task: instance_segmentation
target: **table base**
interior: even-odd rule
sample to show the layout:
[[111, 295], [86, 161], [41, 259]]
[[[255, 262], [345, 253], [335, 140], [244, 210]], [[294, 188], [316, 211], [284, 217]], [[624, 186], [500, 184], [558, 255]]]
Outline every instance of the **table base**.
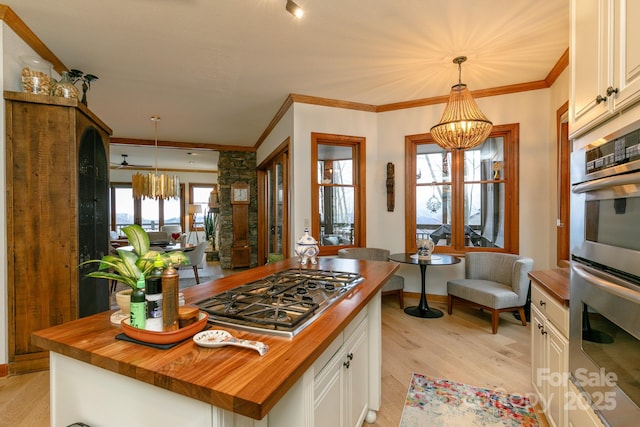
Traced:
[[416, 317], [425, 318], [438, 318], [443, 316], [443, 312], [437, 309], [430, 308], [424, 309], [417, 306], [412, 307], [408, 307], [404, 309], [404, 312], [409, 315]]

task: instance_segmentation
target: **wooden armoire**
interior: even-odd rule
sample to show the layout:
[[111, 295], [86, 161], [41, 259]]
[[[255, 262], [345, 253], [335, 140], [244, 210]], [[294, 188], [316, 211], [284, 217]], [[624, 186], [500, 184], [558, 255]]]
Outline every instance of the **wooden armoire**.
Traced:
[[8, 324], [9, 375], [48, 368], [48, 353], [31, 344], [31, 332], [109, 309], [109, 289], [106, 281], [86, 278], [87, 268], [78, 266], [82, 261], [101, 258], [109, 250], [109, 166], [108, 153], [111, 130], [78, 100], [14, 92], [4, 92], [6, 111], [6, 181]]

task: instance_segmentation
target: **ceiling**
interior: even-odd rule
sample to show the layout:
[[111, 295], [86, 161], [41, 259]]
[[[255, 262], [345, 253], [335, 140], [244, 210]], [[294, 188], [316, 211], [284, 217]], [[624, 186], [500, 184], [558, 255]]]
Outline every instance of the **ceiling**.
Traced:
[[[66, 66], [99, 76], [88, 93], [88, 107], [113, 129], [113, 137], [154, 140], [153, 115], [161, 116], [157, 134], [161, 141], [253, 147], [290, 93], [374, 105], [381, 105], [446, 95], [458, 79], [458, 67], [451, 62], [455, 56], [466, 55], [469, 60], [462, 65], [462, 80], [471, 91], [543, 80], [569, 46], [569, 0], [295, 0], [306, 12], [299, 21], [285, 10], [285, 0], [59, 0], [52, 2], [39, 0], [0, 0], [11, 8]], [[150, 164], [148, 154], [140, 160], [129, 153], [129, 164]], [[121, 162], [123, 150], [113, 150], [111, 162]], [[167, 157], [177, 158], [175, 150]]]

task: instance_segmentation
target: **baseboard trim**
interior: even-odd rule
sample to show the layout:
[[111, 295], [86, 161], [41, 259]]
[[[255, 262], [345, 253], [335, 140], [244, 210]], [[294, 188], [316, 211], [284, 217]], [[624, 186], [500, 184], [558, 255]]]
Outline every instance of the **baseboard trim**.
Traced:
[[[434, 302], [438, 302], [447, 303], [447, 295], [443, 295], [427, 294], [426, 297], [428, 301]], [[403, 296], [407, 297], [414, 298], [419, 300], [420, 296], [420, 293], [412, 292], [404, 292]]]

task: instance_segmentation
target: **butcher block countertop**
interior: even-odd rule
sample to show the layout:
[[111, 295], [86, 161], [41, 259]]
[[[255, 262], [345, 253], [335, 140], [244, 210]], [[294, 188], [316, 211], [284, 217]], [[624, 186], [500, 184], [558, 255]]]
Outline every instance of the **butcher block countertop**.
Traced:
[[[237, 413], [259, 420], [267, 414], [341, 332], [367, 304], [399, 267], [398, 263], [331, 258], [320, 258], [317, 265], [307, 265], [302, 268], [341, 271], [359, 273], [366, 279], [293, 338], [253, 333], [225, 327], [213, 326], [228, 331], [238, 338], [262, 341], [270, 347], [268, 353], [262, 357], [254, 350], [235, 347], [207, 348], [198, 346], [190, 339], [168, 350], [161, 350], [138, 344], [114, 339], [123, 330], [110, 322], [111, 310], [35, 332], [31, 340], [37, 346], [116, 373]], [[298, 268], [297, 260], [293, 258], [241, 272], [213, 281], [187, 288], [182, 291], [187, 304], [199, 301], [211, 295], [264, 277], [289, 268]]]
[[569, 307], [570, 295], [570, 268], [557, 268], [557, 269], [533, 271], [529, 273], [529, 277], [537, 283], [553, 297], [559, 302], [565, 306]]

